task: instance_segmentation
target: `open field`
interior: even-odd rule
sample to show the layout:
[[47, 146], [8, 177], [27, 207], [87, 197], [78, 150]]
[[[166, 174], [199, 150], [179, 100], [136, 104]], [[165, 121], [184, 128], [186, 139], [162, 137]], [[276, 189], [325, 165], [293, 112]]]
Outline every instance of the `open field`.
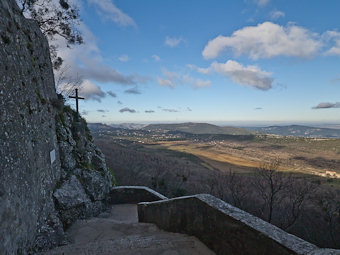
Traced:
[[329, 175], [340, 178], [340, 139], [321, 139], [270, 137], [265, 138], [258, 136], [254, 140], [244, 141], [234, 141], [230, 140], [216, 141], [194, 141], [190, 140], [180, 141], [160, 141], [150, 144], [144, 143], [144, 147], [156, 150], [165, 149], [192, 154], [198, 157], [202, 160], [209, 166], [224, 171], [235, 170], [241, 172], [249, 172], [253, 168], [258, 167], [276, 158], [280, 158], [282, 162], [279, 170], [307, 174], [318, 175], [326, 177]]
[[95, 134], [99, 137], [105, 137], [124, 147], [134, 150], [175, 158], [183, 158], [203, 167], [208, 170], [218, 170], [224, 172], [232, 171], [241, 174], [250, 174], [254, 172], [254, 169], [271, 162], [275, 159], [280, 159], [281, 163], [278, 170], [293, 173], [297, 175], [324, 177], [328, 179], [333, 178], [327, 184], [338, 186], [338, 179], [340, 181], [340, 139], [332, 138], [311, 138], [271, 135], [246, 135], [204, 134], [194, 134], [179, 132], [170, 132], [162, 130], [149, 131], [141, 130], [105, 130]]

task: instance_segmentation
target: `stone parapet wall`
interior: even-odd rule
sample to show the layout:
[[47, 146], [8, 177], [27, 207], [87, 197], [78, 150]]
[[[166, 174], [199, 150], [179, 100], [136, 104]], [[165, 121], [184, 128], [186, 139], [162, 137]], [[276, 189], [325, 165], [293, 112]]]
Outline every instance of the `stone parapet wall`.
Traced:
[[140, 222], [154, 223], [159, 227], [167, 231], [183, 233], [189, 234], [197, 237], [217, 254], [249, 254], [253, 255], [258, 254], [316, 254], [340, 254], [340, 250], [321, 249], [314, 245], [284, 231], [275, 226], [237, 208], [230, 205], [219, 199], [207, 194], [198, 194], [200, 195], [182, 197], [154, 202], [144, 202], [138, 204], [138, 216]]
[[142, 202], [148, 202], [162, 200], [167, 199], [166, 197], [155, 191], [147, 187], [143, 186], [119, 186], [112, 188], [112, 189], [108, 195], [107, 199], [107, 203], [110, 204], [125, 204], [129, 203], [134, 204]]

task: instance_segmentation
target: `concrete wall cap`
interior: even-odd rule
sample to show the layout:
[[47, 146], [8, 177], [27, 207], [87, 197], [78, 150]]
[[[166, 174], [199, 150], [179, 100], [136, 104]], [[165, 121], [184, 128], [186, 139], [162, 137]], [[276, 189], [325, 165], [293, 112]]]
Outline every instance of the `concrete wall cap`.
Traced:
[[168, 200], [168, 198], [161, 194], [145, 186], [115, 186], [117, 187], [113, 187], [112, 190], [120, 190], [129, 189], [134, 190], [132, 189], [139, 190], [144, 190], [150, 193], [151, 193], [156, 196], [163, 200]]

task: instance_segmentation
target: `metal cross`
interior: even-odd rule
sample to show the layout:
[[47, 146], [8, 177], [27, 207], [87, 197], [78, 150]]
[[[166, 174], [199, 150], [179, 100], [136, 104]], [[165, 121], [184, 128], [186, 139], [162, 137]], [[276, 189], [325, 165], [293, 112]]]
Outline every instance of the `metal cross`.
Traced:
[[77, 119], [79, 115], [78, 104], [78, 99], [86, 99], [82, 97], [78, 97], [78, 90], [76, 87], [75, 92], [75, 96], [69, 96], [69, 98], [73, 98], [76, 99], [76, 105]]

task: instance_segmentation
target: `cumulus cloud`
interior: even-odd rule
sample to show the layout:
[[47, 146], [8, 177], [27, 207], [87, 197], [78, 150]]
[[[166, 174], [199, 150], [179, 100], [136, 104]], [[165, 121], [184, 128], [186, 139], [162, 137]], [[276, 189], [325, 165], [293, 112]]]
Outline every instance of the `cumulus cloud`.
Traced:
[[[251, 87], [262, 90], [268, 90], [272, 87], [273, 79], [269, 77], [273, 74], [272, 73], [261, 70], [258, 66], [254, 65], [243, 66], [243, 65], [237, 62], [232, 60], [228, 60], [227, 62], [223, 63], [213, 62], [209, 68], [204, 69], [204, 73], [209, 73], [216, 72], [231, 78], [234, 82], [243, 85], [251, 86]], [[199, 70], [203, 70], [202, 68], [198, 69]]]
[[114, 98], [118, 97], [117, 96], [116, 93], [115, 93], [111, 91], [107, 91], [107, 94]]
[[154, 113], [156, 111], [152, 110], [145, 110], [145, 113]]
[[162, 86], [167, 86], [173, 88], [178, 85], [181, 84], [188, 84], [192, 86], [197, 88], [206, 87], [211, 85], [211, 81], [210, 80], [202, 81], [204, 80], [194, 78], [186, 74], [184, 75], [174, 72], [168, 71], [166, 68], [162, 70], [164, 77], [165, 75], [165, 79], [158, 77], [157, 79], [158, 83]]
[[116, 6], [111, 0], [88, 0], [89, 3], [94, 5], [99, 15], [100, 16], [108, 20], [110, 20], [123, 27], [131, 26], [136, 27], [136, 23], [133, 19], [118, 8]]
[[136, 110], [126, 107], [119, 110], [120, 113], [128, 112], [131, 113], [136, 113]]
[[265, 22], [256, 26], [251, 26], [245, 27], [236, 31], [230, 36], [224, 36], [220, 35], [208, 42], [202, 53], [203, 57], [207, 59], [212, 59], [218, 57], [225, 49], [231, 49], [236, 56], [247, 55], [252, 59], [267, 58], [271, 58], [279, 56], [310, 57], [316, 54], [321, 48], [322, 44], [318, 35], [302, 27], [297, 26], [293, 24], [289, 24], [285, 27], [269, 22]]
[[321, 109], [336, 108], [340, 108], [340, 102], [332, 103], [326, 102], [322, 102], [324, 103], [320, 103], [316, 106], [312, 107], [312, 109]]
[[153, 61], [159, 62], [161, 60], [159, 56], [154, 54], [153, 56], [152, 54], [152, 58], [155, 60]]
[[105, 93], [102, 91], [100, 87], [88, 80], [84, 80], [81, 84], [79, 88], [79, 95], [80, 95], [86, 98], [84, 99], [87, 100], [91, 99], [98, 102], [101, 102], [101, 99], [105, 97]]
[[270, 78], [271, 73], [261, 70], [258, 66], [250, 65], [246, 67], [237, 62], [229, 59], [226, 63], [218, 63], [216, 62], [212, 63], [212, 68], [217, 72], [221, 74], [229, 76], [233, 81], [237, 83], [242, 85], [246, 85], [262, 90], [267, 90], [271, 88], [273, 80], [274, 79]]
[[178, 110], [174, 109], [161, 109], [166, 112], [170, 112], [175, 113], [173, 112], [178, 112]]
[[137, 89], [139, 88], [135, 87], [133, 87], [135, 88], [131, 88], [124, 91], [124, 93], [129, 94], [134, 94], [137, 95], [142, 93]]
[[118, 60], [119, 58], [119, 61], [124, 62], [130, 61], [129, 60], [129, 56], [124, 54], [124, 55], [119, 56]]
[[179, 45], [183, 40], [182, 38], [171, 37], [167, 36], [165, 40], [165, 44], [164, 42], [165, 45], [170, 47], [173, 48]]
[[275, 10], [274, 12], [273, 10], [270, 14], [270, 18], [273, 20], [277, 20], [277, 19], [285, 17], [285, 13], [281, 11]]

